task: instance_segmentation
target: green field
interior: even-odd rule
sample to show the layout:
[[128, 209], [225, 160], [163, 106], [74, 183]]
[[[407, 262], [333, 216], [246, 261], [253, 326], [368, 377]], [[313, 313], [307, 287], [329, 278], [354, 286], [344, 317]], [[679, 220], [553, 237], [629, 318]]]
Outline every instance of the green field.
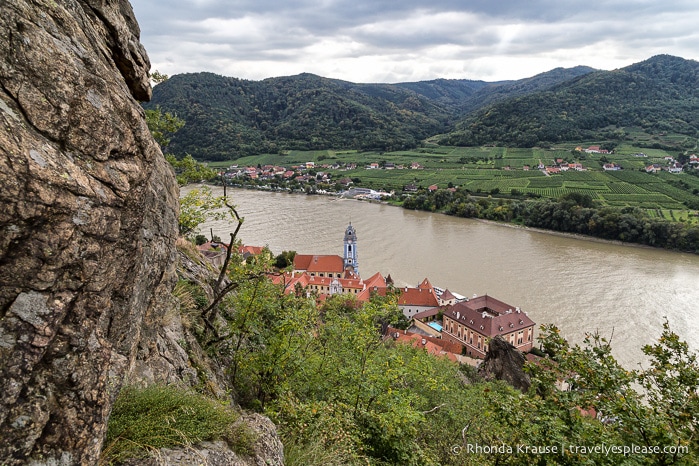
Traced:
[[[601, 205], [638, 207], [652, 211], [653, 215], [680, 221], [697, 222], [696, 210], [699, 203], [699, 176], [661, 172], [657, 174], [647, 174], [643, 168], [654, 163], [667, 166], [666, 156], [672, 155], [662, 150], [620, 146], [614, 154], [587, 154], [574, 150], [574, 146], [550, 149], [489, 147], [447, 147], [434, 145], [407, 151], [385, 153], [348, 150], [300, 151], [244, 157], [233, 162], [210, 163], [212, 167], [244, 166], [272, 164], [288, 167], [315, 161], [317, 171], [331, 172], [333, 179], [350, 178], [358, 181], [355, 185], [400, 193], [405, 185], [412, 184], [425, 188], [433, 184], [441, 188], [457, 186], [475, 193], [506, 195], [514, 193], [555, 198], [570, 192], [587, 193]], [[558, 158], [570, 163], [582, 163], [586, 171], [569, 170], [558, 174], [547, 175], [536, 168], [540, 163], [546, 166], [553, 166]], [[370, 163], [393, 163], [397, 169], [366, 169]], [[329, 168], [335, 164], [355, 163], [358, 168], [351, 170]], [[602, 165], [614, 162], [623, 168], [618, 171], [603, 171]], [[409, 169], [414, 161], [421, 165], [422, 169]], [[636, 153], [644, 153], [647, 157], [637, 157]]]

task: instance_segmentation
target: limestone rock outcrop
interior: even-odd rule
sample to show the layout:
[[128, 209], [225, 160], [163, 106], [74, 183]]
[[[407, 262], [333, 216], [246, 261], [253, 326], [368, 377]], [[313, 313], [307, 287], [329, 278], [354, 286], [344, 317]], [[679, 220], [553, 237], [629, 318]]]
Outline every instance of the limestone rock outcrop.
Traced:
[[135, 357], [144, 321], [158, 322], [175, 278], [178, 190], [172, 172], [149, 133], [139, 102], [150, 98], [149, 61], [139, 41], [139, 30], [128, 0], [1, 0], [0, 27], [0, 293], [0, 457], [2, 464], [96, 464], [112, 403]]
[[531, 385], [531, 381], [528, 375], [523, 370], [526, 359], [523, 353], [518, 350], [511, 344], [498, 335], [490, 340], [487, 354], [479, 368], [479, 372], [485, 379], [490, 380], [495, 379], [505, 381], [517, 389], [526, 392]]

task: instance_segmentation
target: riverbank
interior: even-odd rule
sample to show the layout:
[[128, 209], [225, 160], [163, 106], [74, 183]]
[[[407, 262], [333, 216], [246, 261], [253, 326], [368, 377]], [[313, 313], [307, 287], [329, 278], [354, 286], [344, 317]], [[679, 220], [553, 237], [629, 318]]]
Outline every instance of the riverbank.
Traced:
[[[518, 229], [562, 237], [597, 243], [667, 251], [671, 252], [695, 254], [699, 253], [699, 246], [695, 251], [652, 245], [636, 242], [625, 241], [578, 233], [522, 225], [513, 221], [502, 221], [479, 218], [475, 216], [466, 216], [464, 217], [499, 226]], [[265, 192], [276, 192], [290, 194], [304, 194], [308, 196], [334, 197], [338, 200], [354, 200], [374, 204], [388, 205], [405, 209], [413, 210], [409, 207], [405, 207], [401, 201], [389, 201], [363, 197], [344, 197], [345, 192], [336, 193], [330, 192], [317, 192], [309, 193], [302, 191], [276, 190], [244, 185], [230, 187], [234, 189], [241, 189]], [[513, 201], [513, 199], [485, 198], [477, 196], [473, 198], [477, 201], [486, 199], [490, 202], [499, 204], [503, 201]], [[435, 213], [440, 213], [448, 216], [461, 217], [458, 215], [451, 215], [445, 209], [440, 210], [420, 209], [415, 210], [426, 210]], [[664, 221], [660, 223], [676, 223]], [[216, 184], [211, 186], [222, 186]], [[650, 221], [655, 219], [646, 219]]]
[[654, 250], [661, 250], [669, 252], [676, 252], [682, 254], [686, 253], [679, 251], [668, 250], [661, 248], [635, 243], [624, 242], [619, 240], [612, 240], [586, 235], [575, 233], [564, 232], [539, 228], [531, 227], [510, 222], [500, 222], [491, 220], [474, 218], [473, 220], [484, 223], [497, 226], [551, 235], [559, 237], [567, 238], [604, 244]]

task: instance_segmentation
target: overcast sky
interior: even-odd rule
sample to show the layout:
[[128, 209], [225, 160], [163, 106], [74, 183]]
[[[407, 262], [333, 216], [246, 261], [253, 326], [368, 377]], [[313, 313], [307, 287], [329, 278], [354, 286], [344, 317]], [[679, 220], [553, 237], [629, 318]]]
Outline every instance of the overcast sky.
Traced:
[[695, 60], [699, 59], [699, 2], [695, 0], [298, 0], [131, 0], [141, 31], [141, 40], [149, 54], [153, 69], [169, 75], [188, 72], [210, 71], [221, 75], [256, 80], [305, 72], [359, 83], [380, 82], [407, 82], [443, 78], [493, 81], [525, 78], [554, 68], [581, 65], [610, 70], [623, 67], [658, 54], [669, 54]]

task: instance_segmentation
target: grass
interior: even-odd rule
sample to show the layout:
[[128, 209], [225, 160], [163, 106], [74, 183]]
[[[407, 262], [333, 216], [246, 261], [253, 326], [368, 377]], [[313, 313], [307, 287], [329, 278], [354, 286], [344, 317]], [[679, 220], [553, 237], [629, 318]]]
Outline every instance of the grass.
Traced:
[[172, 386], [161, 386], [157, 385], [145, 388], [125, 387], [117, 397], [108, 424], [107, 436], [100, 461], [101, 465], [111, 465], [129, 458], [141, 458], [146, 457], [162, 448], [187, 447], [202, 441], [223, 439], [227, 441], [234, 451], [243, 454], [251, 454], [255, 438], [245, 424], [236, 423], [240, 416], [228, 406], [218, 401], [189, 390]]

